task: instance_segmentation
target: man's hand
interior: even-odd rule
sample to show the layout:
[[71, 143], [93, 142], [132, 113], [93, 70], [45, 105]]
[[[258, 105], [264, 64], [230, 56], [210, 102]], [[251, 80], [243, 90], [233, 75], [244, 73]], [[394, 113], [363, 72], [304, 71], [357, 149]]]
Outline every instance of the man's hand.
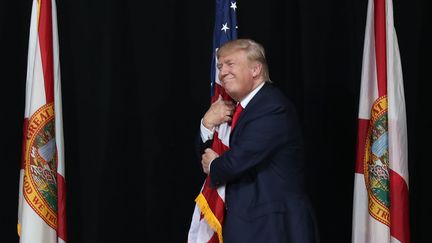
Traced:
[[201, 160], [202, 166], [204, 173], [209, 174], [210, 170], [210, 163], [216, 158], [220, 156], [216, 153], [216, 152], [209, 148], [207, 148], [202, 155], [202, 162]]
[[223, 122], [227, 122], [231, 121], [232, 117], [235, 107], [232, 101], [225, 101], [221, 99], [223, 98], [219, 95], [218, 99], [211, 105], [209, 109], [206, 113], [203, 118], [203, 124], [207, 129], [212, 130], [214, 127], [219, 125], [223, 123]]

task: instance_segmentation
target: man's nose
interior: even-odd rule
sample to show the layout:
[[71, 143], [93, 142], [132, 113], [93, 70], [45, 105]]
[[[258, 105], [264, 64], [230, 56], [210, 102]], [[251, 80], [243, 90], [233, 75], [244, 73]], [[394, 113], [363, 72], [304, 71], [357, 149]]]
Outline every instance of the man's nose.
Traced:
[[222, 75], [226, 75], [228, 73], [227, 70], [226, 66], [222, 66], [220, 69], [220, 74]]

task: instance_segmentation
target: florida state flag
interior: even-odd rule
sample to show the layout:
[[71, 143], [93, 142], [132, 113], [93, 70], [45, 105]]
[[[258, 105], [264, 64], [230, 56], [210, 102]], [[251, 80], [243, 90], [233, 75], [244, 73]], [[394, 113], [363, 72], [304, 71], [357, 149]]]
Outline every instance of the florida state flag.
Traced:
[[20, 176], [18, 222], [18, 232], [21, 243], [43, 243], [66, 242], [65, 179], [62, 118], [62, 110], [60, 76], [56, 7], [55, 0], [33, 0], [30, 28], [29, 41], [25, 107], [22, 158]]
[[410, 242], [409, 205], [407, 131], [403, 81], [401, 63], [395, 29], [393, 23], [393, 6], [391, 0], [369, 0], [364, 45], [358, 125], [357, 157], [356, 162], [353, 214], [353, 226], [352, 243], [383, 243]]

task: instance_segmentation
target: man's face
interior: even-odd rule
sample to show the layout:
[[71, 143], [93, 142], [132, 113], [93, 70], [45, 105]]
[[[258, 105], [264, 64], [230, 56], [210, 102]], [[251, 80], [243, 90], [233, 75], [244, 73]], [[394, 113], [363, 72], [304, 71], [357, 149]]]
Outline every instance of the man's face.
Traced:
[[225, 90], [234, 100], [239, 101], [245, 97], [254, 89], [254, 83], [253, 68], [251, 64], [247, 58], [245, 52], [240, 50], [228, 53], [224, 53], [221, 55], [219, 57], [217, 66], [219, 70], [219, 79], [221, 82], [222, 86]]

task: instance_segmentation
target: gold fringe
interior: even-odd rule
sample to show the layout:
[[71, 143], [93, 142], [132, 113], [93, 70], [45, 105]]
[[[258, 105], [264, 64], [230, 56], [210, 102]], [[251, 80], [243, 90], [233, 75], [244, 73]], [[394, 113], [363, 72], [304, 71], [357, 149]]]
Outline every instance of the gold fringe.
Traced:
[[214, 214], [210, 208], [208, 204], [206, 199], [202, 193], [200, 193], [195, 200], [195, 201], [199, 207], [202, 214], [209, 225], [218, 235], [219, 241], [221, 243], [223, 243], [222, 232], [222, 227], [219, 221]]
[[20, 236], [21, 228], [21, 226], [18, 222], [17, 226], [17, 230], [18, 236]]

